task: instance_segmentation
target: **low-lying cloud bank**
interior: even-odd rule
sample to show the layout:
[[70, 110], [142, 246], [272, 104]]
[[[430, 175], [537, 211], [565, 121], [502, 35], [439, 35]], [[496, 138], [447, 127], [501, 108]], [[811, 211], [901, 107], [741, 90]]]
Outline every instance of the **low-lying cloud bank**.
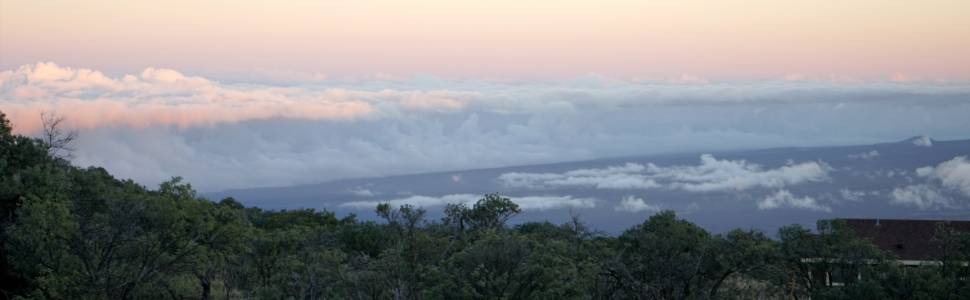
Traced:
[[[350, 120], [364, 118], [385, 118], [412, 111], [455, 111], [470, 108], [501, 112], [560, 112], [579, 113], [592, 106], [609, 110], [623, 109], [631, 106], [817, 103], [829, 103], [833, 109], [842, 109], [854, 102], [877, 102], [879, 97], [890, 95], [910, 101], [928, 100], [951, 103], [970, 93], [970, 88], [962, 85], [914, 85], [882, 83], [847, 85], [818, 82], [790, 82], [681, 84], [674, 82], [657, 82], [619, 81], [593, 76], [559, 84], [524, 84], [467, 80], [461, 81], [429, 80], [344, 83], [323, 81], [314, 85], [300, 84], [288, 85], [224, 84], [212, 79], [186, 75], [176, 70], [161, 68], [147, 68], [137, 74], [110, 77], [97, 70], [65, 67], [49, 62], [22, 66], [17, 69], [0, 72], [0, 103], [21, 132], [32, 132], [39, 126], [36, 116], [40, 111], [59, 111], [71, 114], [75, 125], [84, 128], [120, 125], [127, 126], [169, 126], [190, 127], [278, 118], [313, 120]], [[913, 143], [929, 146], [931, 142], [924, 138]]]
[[890, 203], [896, 205], [914, 206], [922, 210], [952, 208], [954, 204], [952, 199], [944, 194], [940, 189], [935, 186], [926, 184], [917, 184], [894, 188], [890, 195]]
[[854, 159], [871, 160], [876, 158], [879, 157], [880, 153], [879, 152], [875, 150], [870, 150], [872, 151], [867, 152], [851, 154], [848, 155], [848, 157]]
[[138, 75], [126, 75], [120, 78], [111, 78], [96, 70], [64, 68], [52, 63], [39, 63], [21, 67], [17, 70], [0, 72], [0, 104], [20, 132], [34, 132], [40, 127], [38, 116], [42, 111], [54, 111], [69, 114], [73, 125], [85, 129], [110, 126], [130, 126], [134, 127], [167, 126], [192, 127], [278, 118], [309, 120], [347, 120], [396, 114], [407, 111], [431, 111], [460, 109], [471, 94], [452, 91], [410, 91], [388, 90], [371, 91], [330, 88], [321, 90], [297, 87], [254, 86], [248, 85], [226, 85], [201, 77], [187, 76], [175, 70], [147, 68]]
[[787, 165], [772, 169], [765, 169], [759, 165], [740, 160], [719, 160], [709, 153], [700, 156], [700, 164], [695, 166], [681, 166], [659, 167], [651, 163], [645, 165], [634, 163], [600, 169], [582, 169], [559, 173], [507, 173], [500, 175], [498, 179], [506, 186], [523, 188], [538, 189], [564, 187], [587, 187], [601, 189], [652, 189], [656, 188], [675, 189], [691, 192], [740, 191], [755, 188], [779, 188], [809, 182], [825, 181], [831, 168], [822, 162], [805, 162]]
[[810, 210], [817, 211], [830, 212], [832, 211], [831, 207], [819, 203], [815, 198], [807, 196], [799, 197], [794, 195], [787, 190], [783, 189], [769, 195], [762, 200], [758, 202], [757, 207], [761, 210], [767, 210], [783, 208], [789, 208]]
[[926, 183], [916, 184], [894, 188], [890, 196], [891, 204], [914, 206], [922, 210], [960, 208], [965, 208], [970, 200], [970, 163], [965, 156], [957, 156], [950, 160], [941, 163], [935, 166], [929, 166], [918, 168], [915, 172], [918, 177], [925, 178]]
[[[536, 189], [563, 187], [590, 187], [600, 189], [641, 189], [658, 188], [662, 186], [643, 172], [647, 171], [647, 166], [635, 163], [628, 163], [622, 166], [616, 166], [600, 169], [582, 169], [574, 170], [563, 173], [522, 173], [516, 172], [501, 174], [498, 179], [506, 186]], [[651, 163], [650, 168], [657, 169]]]
[[[844, 83], [791, 81], [685, 83], [649, 81], [622, 81], [593, 76], [563, 81], [510, 82], [424, 78], [349, 82], [334, 81], [251, 83], [225, 83], [164, 68], [149, 68], [131, 75], [111, 76], [92, 70], [40, 63], [0, 72], [0, 109], [10, 117], [19, 133], [37, 132], [40, 111], [52, 111], [68, 118], [68, 124], [82, 130], [73, 161], [78, 165], [102, 165], [113, 173], [150, 186], [180, 174], [204, 192], [232, 188], [305, 184], [337, 179], [528, 164], [659, 153], [884, 142], [923, 133], [940, 138], [965, 138], [970, 124], [970, 86], [964, 84]], [[729, 166], [701, 165], [742, 175], [743, 181], [720, 178], [699, 168], [674, 170], [696, 178], [667, 178], [678, 186], [643, 173], [611, 171], [615, 178], [585, 174], [538, 181], [547, 185], [586, 186], [609, 189], [650, 189], [658, 185], [692, 191], [786, 187], [805, 174], [773, 181], [763, 176], [818, 172], [822, 165], [801, 164], [778, 170], [755, 170], [750, 165], [711, 159]]]
[[933, 167], [924, 167], [916, 170], [917, 175], [937, 181], [945, 187], [959, 191], [967, 197], [970, 197], [970, 163], [965, 156], [959, 156]]
[[[411, 205], [417, 207], [430, 208], [444, 206], [447, 204], [460, 204], [471, 205], [481, 199], [483, 195], [465, 194], [451, 194], [453, 195], [435, 196], [421, 196], [419, 195], [382, 201], [353, 201], [340, 204], [339, 207], [361, 210], [373, 210], [378, 204], [387, 203], [394, 207], [398, 207], [404, 205]], [[541, 211], [564, 208], [595, 208], [597, 200], [592, 198], [578, 198], [568, 196], [534, 196], [510, 197], [522, 210], [531, 211]]]
[[627, 196], [622, 198], [619, 204], [614, 207], [614, 210], [620, 212], [629, 212], [633, 213], [648, 212], [659, 212], [661, 209], [659, 205], [647, 203], [644, 199], [633, 196]]

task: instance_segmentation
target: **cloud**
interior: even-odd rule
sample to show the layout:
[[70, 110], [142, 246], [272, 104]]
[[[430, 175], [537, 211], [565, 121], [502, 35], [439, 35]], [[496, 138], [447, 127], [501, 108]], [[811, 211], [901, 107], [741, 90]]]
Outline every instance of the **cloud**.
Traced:
[[481, 199], [481, 195], [465, 194], [453, 194], [438, 197], [418, 195], [383, 201], [354, 201], [342, 203], [338, 206], [345, 208], [352, 208], [362, 210], [374, 209], [378, 204], [387, 203], [395, 207], [405, 205], [409, 205], [426, 208], [432, 207], [443, 206], [447, 204], [472, 204]]
[[927, 183], [916, 184], [895, 188], [890, 195], [890, 204], [914, 206], [922, 210], [953, 208], [962, 207], [962, 200], [970, 196], [970, 163], [965, 156], [957, 156], [935, 166], [929, 166], [918, 168], [915, 172], [918, 177], [927, 178]]
[[922, 135], [918, 137], [913, 139], [912, 138], [912, 143], [917, 146], [924, 147], [931, 147], [933, 144], [932, 139], [925, 135]]
[[[126, 75], [105, 74], [99, 71], [40, 63], [0, 72], [0, 109], [12, 119], [17, 133], [37, 132], [40, 111], [56, 111], [81, 132], [73, 162], [81, 166], [97, 165], [146, 185], [154, 185], [173, 176], [183, 176], [201, 191], [315, 183], [342, 178], [437, 172], [664, 153], [714, 151], [774, 147], [861, 144], [899, 140], [901, 132], [923, 132], [934, 136], [965, 137], [970, 124], [970, 85], [925, 83], [919, 85], [887, 83], [834, 84], [810, 80], [797, 81], [719, 82], [684, 84], [665, 81], [626, 81], [594, 76], [548, 81], [455, 80], [425, 77], [391, 81], [368, 79], [346, 81], [315, 75], [303, 79], [282, 77], [271, 81], [203, 77], [165, 68], [149, 68]], [[732, 184], [729, 179], [694, 182], [652, 177], [646, 172], [615, 172], [612, 180], [602, 180], [602, 175], [577, 175], [560, 182], [534, 181], [538, 183], [610, 189], [667, 188], [673, 181], [685, 184], [680, 188], [725, 190], [724, 186], [704, 186], [703, 183]], [[749, 183], [740, 183], [738, 189], [753, 188]], [[795, 183], [767, 184], [774, 188]]]
[[701, 158], [701, 164], [697, 166], [679, 166], [668, 168], [657, 168], [659, 176], [676, 180], [671, 186], [693, 192], [702, 192], [732, 190], [744, 190], [757, 187], [766, 188], [776, 188], [810, 182], [817, 182], [827, 180], [830, 167], [823, 163], [817, 162], [805, 162], [766, 170], [756, 164], [749, 163], [743, 160], [718, 160], [709, 154], [703, 154]]
[[845, 200], [853, 202], [858, 202], [864, 200], [864, 198], [871, 197], [879, 196], [880, 195], [879, 191], [870, 191], [852, 190], [845, 188], [839, 190], [839, 194], [842, 200]]
[[911, 185], [899, 188], [895, 188], [890, 195], [890, 204], [914, 206], [922, 210], [946, 208], [954, 207], [953, 201], [935, 187], [927, 184], [920, 184], [916, 185]]
[[378, 193], [376, 193], [371, 190], [364, 188], [358, 187], [347, 191], [350, 193], [356, 196], [365, 197], [372, 197], [378, 195]]
[[563, 208], [595, 208], [597, 200], [593, 198], [575, 198], [571, 196], [527, 196], [525, 197], [512, 197], [511, 200], [515, 202], [524, 210], [547, 210]]
[[700, 164], [695, 166], [682, 166], [660, 167], [653, 164], [644, 165], [633, 163], [600, 169], [584, 169], [574, 170], [563, 173], [506, 173], [497, 177], [505, 186], [537, 189], [555, 187], [590, 187], [598, 189], [650, 189], [655, 188], [678, 189], [690, 192], [739, 191], [754, 188], [777, 188], [811, 182], [820, 182], [828, 179], [828, 173], [831, 168], [821, 162], [806, 162], [782, 166], [774, 169], [765, 169], [759, 165], [740, 160], [719, 160], [710, 154], [702, 154], [700, 158]]
[[879, 156], [881, 154], [876, 150], [872, 150], [868, 152], [867, 152], [851, 154], [848, 155], [849, 158], [854, 159], [871, 160]]
[[[543, 84], [529, 85], [472, 81], [452, 82], [433, 80], [429, 83], [380, 81], [351, 84], [316, 80], [309, 85], [284, 86], [251, 84], [223, 84], [218, 81], [196, 76], [188, 76], [176, 70], [161, 68], [147, 68], [138, 74], [113, 78], [95, 70], [64, 67], [51, 63], [38, 63], [0, 72], [0, 103], [21, 132], [30, 132], [38, 129], [36, 115], [43, 110], [69, 111], [76, 126], [86, 128], [117, 125], [136, 126], [170, 125], [188, 127], [278, 118], [312, 120], [353, 120], [365, 118], [387, 118], [411, 111], [448, 112], [467, 109], [471, 106], [493, 112], [530, 112], [576, 111], [594, 106], [608, 110], [638, 106], [700, 104], [843, 103], [842, 94], [864, 101], [869, 98], [897, 94], [915, 99], [939, 98], [944, 100], [969, 95], [970, 89], [957, 85], [922, 86], [881, 84], [834, 87], [819, 83], [793, 84], [789, 82], [749, 85], [714, 83], [688, 75], [682, 76], [679, 82], [700, 83], [686, 85], [677, 83], [617, 81], [599, 77], [556, 85]], [[349, 87], [333, 87], [334, 83]]]
[[793, 208], [817, 211], [832, 212], [831, 208], [825, 205], [819, 204], [816, 199], [808, 196], [802, 197], [796, 197], [787, 190], [782, 189], [768, 196], [757, 204], [758, 209], [763, 210], [769, 210], [781, 208]]
[[900, 72], [895, 72], [897, 73], [892, 74], [889, 79], [894, 82], [898, 82], [909, 83], [923, 81], [923, 78], [919, 76], [914, 76], [905, 74]]
[[249, 86], [230, 86], [199, 77], [186, 76], [176, 70], [147, 68], [139, 76], [127, 75], [120, 78], [110, 78], [98, 71], [60, 67], [52, 63], [39, 63], [0, 73], [0, 104], [19, 132], [27, 133], [37, 131], [40, 125], [38, 115], [43, 111], [57, 111], [69, 116], [73, 126], [84, 129], [118, 125], [135, 127], [164, 126], [193, 127], [278, 118], [312, 120], [350, 120], [362, 118], [377, 118], [406, 111], [444, 111], [462, 108], [467, 94], [443, 91], [407, 91], [389, 90], [369, 91], [334, 88], [320, 90], [295, 87]]
[[[387, 203], [396, 207], [407, 204], [419, 207], [427, 208], [443, 206], [447, 204], [460, 204], [471, 205], [481, 199], [482, 195], [466, 194], [452, 194], [438, 197], [432, 196], [423, 196], [419, 195], [383, 201], [356, 201], [346, 202], [339, 205], [341, 207], [362, 210], [374, 209], [378, 204]], [[512, 201], [519, 205], [522, 210], [531, 211], [541, 211], [564, 208], [595, 208], [597, 200], [590, 198], [577, 198], [570, 196], [524, 196], [522, 197], [509, 197]]]
[[654, 181], [639, 173], [645, 170], [645, 166], [634, 163], [628, 163], [621, 166], [614, 166], [601, 169], [577, 169], [560, 174], [552, 173], [505, 173], [499, 176], [499, 180], [507, 186], [516, 187], [532, 188], [581, 186], [599, 189], [644, 189], [661, 187]]
[[957, 156], [934, 167], [923, 167], [916, 170], [917, 175], [938, 181], [944, 187], [956, 190], [960, 192], [967, 197], [970, 197], [970, 163], [965, 156]]
[[660, 207], [658, 205], [646, 203], [642, 198], [631, 196], [623, 197], [618, 205], [614, 207], [614, 211], [638, 213], [645, 211], [650, 211], [655, 212], [660, 211]]

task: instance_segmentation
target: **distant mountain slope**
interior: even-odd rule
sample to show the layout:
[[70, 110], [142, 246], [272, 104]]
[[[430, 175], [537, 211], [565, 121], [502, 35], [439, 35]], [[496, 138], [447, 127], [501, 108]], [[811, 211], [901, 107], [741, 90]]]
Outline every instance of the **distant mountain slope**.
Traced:
[[373, 206], [380, 202], [409, 203], [425, 207], [433, 218], [439, 216], [444, 202], [472, 202], [483, 193], [497, 192], [511, 197], [527, 211], [518, 219], [563, 221], [572, 213], [578, 214], [595, 228], [613, 233], [638, 223], [657, 210], [669, 209], [715, 232], [738, 227], [772, 231], [781, 225], [799, 223], [810, 225], [820, 218], [845, 217], [874, 218], [929, 218], [970, 219], [970, 162], [962, 157], [970, 155], [970, 140], [938, 141], [920, 136], [893, 143], [851, 146], [764, 149], [760, 150], [639, 156], [574, 162], [384, 177], [340, 180], [310, 185], [270, 188], [243, 189], [207, 194], [212, 200], [231, 195], [243, 203], [271, 209], [324, 208], [343, 214], [354, 213], [365, 219], [373, 217]]

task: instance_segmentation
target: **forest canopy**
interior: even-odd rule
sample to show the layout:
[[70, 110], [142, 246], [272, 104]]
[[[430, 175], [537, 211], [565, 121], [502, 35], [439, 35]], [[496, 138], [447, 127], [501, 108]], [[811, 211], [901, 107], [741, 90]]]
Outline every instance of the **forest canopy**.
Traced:
[[782, 227], [773, 237], [761, 231], [738, 229], [715, 235], [669, 211], [659, 212], [617, 236], [605, 235], [587, 227], [579, 216], [566, 223], [533, 222], [509, 224], [521, 211], [516, 203], [501, 195], [487, 194], [472, 205], [448, 204], [443, 219], [430, 220], [421, 207], [380, 204], [374, 210], [380, 221], [364, 221], [323, 210], [304, 209], [276, 211], [244, 206], [232, 198], [213, 200], [202, 198], [189, 184], [176, 177], [152, 189], [126, 179], [117, 179], [100, 167], [76, 168], [60, 154], [69, 148], [64, 135], [35, 138], [14, 134], [10, 122], [0, 114], [0, 299], [715, 299], [783, 298], [844, 299], [970, 299], [970, 273], [965, 263], [970, 260], [970, 238], [965, 234], [940, 230], [936, 239], [946, 256], [940, 264], [915, 268], [902, 266], [868, 241], [856, 237], [839, 221], [821, 220], [814, 230], [797, 225]]

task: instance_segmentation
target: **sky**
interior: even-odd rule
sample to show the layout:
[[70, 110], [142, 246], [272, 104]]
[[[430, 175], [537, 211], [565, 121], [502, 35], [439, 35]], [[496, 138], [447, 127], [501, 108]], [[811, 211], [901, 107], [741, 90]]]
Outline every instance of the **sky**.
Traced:
[[885, 79], [897, 76], [935, 80], [970, 80], [970, 18], [966, 17], [970, 2], [958, 0], [901, 1], [891, 0], [861, 0], [831, 2], [739, 0], [687, 1], [327, 1], [54, 1], [50, 0], [20, 1], [0, 1], [0, 68], [9, 69], [41, 61], [53, 61], [63, 65], [90, 68], [117, 75], [152, 67], [166, 67], [189, 73], [230, 77], [242, 72], [263, 72], [266, 77], [354, 77], [427, 75], [454, 78], [537, 79], [564, 78], [593, 74], [619, 79], [679, 77], [685, 75], [721, 80], [767, 79], [787, 76]]
[[964, 1], [637, 1], [272, 1], [0, 1], [0, 109], [11, 118], [18, 133], [37, 134], [40, 112], [56, 112], [81, 134], [72, 160], [77, 164], [105, 166], [114, 174], [152, 186], [172, 176], [183, 176], [204, 192], [243, 187], [303, 184], [335, 179], [551, 162], [642, 154], [785, 146], [839, 145], [894, 141], [922, 134], [938, 139], [968, 139], [970, 105], [970, 2]]

